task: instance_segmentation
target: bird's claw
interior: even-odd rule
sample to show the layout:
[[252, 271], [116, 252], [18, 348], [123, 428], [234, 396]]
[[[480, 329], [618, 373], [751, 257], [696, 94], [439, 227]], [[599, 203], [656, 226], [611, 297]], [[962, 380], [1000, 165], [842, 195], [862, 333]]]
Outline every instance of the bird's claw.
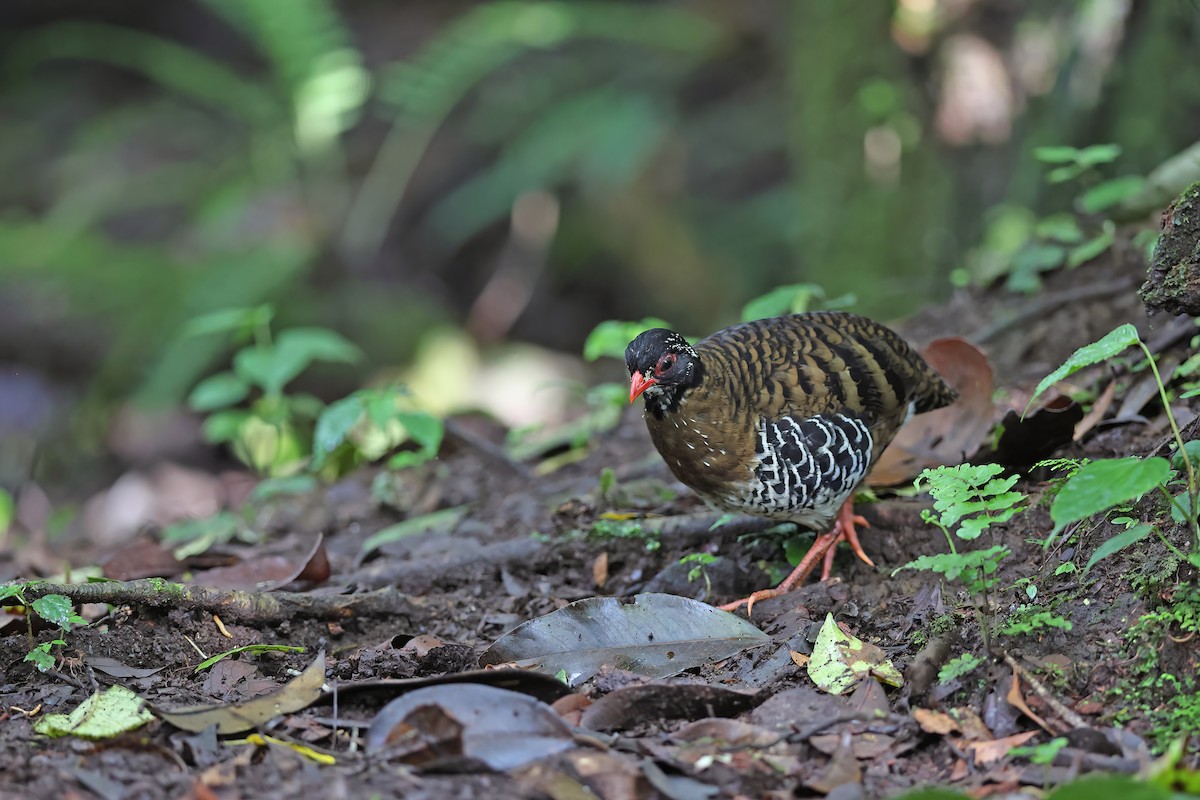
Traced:
[[780, 587], [758, 590], [747, 597], [717, 607], [723, 610], [731, 612], [737, 610], [741, 605], [745, 604], [747, 617], [751, 617], [754, 603], [779, 596], [789, 591]]

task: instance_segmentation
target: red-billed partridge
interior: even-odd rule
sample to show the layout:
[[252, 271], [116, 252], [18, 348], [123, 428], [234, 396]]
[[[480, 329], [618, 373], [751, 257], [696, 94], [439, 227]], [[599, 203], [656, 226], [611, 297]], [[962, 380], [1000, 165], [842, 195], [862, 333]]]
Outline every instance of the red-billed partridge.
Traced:
[[827, 577], [835, 543], [844, 539], [867, 564], [854, 526], [867, 524], [852, 510], [852, 495], [903, 423], [912, 415], [948, 405], [957, 395], [895, 332], [862, 316], [841, 312], [815, 312], [748, 322], [726, 328], [692, 345], [676, 332], [659, 328], [640, 333], [624, 354], [631, 379], [630, 403], [642, 395], [650, 437], [675, 476], [709, 503], [724, 510], [789, 521], [822, 532], [798, 567], [778, 586], [725, 606], [730, 609], [780, 594], [804, 580], [820, 558], [827, 555], [823, 577]]

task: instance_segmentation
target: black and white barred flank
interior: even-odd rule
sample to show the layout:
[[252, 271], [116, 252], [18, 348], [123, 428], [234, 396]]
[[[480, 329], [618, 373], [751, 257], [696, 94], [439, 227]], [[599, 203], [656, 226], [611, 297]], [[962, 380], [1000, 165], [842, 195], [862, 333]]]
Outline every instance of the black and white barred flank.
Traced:
[[873, 444], [870, 430], [861, 419], [843, 414], [815, 416], [798, 420], [789, 416], [775, 421], [762, 421], [757, 430], [755, 479], [747, 488], [746, 500], [768, 516], [789, 518], [802, 522], [807, 518], [819, 522], [832, 518], [846, 499], [865, 477], [871, 465]]

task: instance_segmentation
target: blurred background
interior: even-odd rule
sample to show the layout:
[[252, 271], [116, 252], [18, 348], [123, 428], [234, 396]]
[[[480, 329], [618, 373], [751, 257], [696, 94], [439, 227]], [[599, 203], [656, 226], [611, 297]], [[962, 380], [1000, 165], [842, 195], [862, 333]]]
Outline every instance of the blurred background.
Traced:
[[[199, 423], [183, 403], [199, 380], [229, 366], [229, 337], [185, 335], [187, 320], [224, 309], [272, 304], [275, 327], [317, 326], [339, 333], [364, 351], [363, 359], [305, 372], [301, 387], [328, 402], [388, 373], [406, 381], [438, 413], [480, 404], [510, 427], [567, 414], [572, 391], [561, 379], [593, 380], [578, 355], [590, 330], [602, 320], [660, 316], [687, 333], [705, 333], [735, 321], [744, 302], [781, 284], [816, 283], [830, 299], [853, 294], [857, 310], [889, 321], [1000, 274], [1043, 211], [1071, 206], [1030, 153], [1041, 146], [1119, 142], [1123, 153], [1106, 177], [1145, 173], [1195, 141], [1200, 125], [1200, 7], [1192, 0], [908, 0], [866, 3], [700, 0], [668, 2], [493, 2], [349, 0], [5, 0], [0, 15], [0, 483], [10, 491], [33, 480], [77, 494], [107, 485], [128, 466], [196, 453]], [[619, 364], [603, 363], [610, 380], [622, 378]]]

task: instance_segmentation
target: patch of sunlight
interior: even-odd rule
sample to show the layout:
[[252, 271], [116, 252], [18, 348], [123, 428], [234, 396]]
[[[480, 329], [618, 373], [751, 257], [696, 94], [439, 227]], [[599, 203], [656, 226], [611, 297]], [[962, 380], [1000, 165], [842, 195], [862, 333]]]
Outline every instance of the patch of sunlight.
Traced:
[[419, 346], [412, 366], [403, 372], [402, 380], [409, 387], [418, 406], [440, 415], [476, 410], [488, 413], [510, 427], [561, 422], [567, 418], [571, 409], [582, 405], [585, 371], [579, 360], [528, 344], [504, 344], [481, 351], [475, 343], [460, 330], [438, 329], [429, 333]]

